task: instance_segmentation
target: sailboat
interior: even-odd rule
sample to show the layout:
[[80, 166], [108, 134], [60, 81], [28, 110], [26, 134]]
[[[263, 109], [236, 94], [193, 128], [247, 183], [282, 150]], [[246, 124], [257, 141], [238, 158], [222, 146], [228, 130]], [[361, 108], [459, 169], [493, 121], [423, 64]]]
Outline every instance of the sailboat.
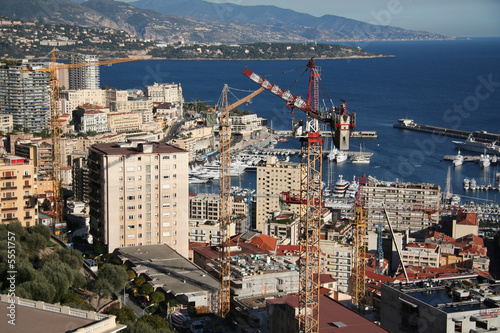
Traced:
[[359, 155], [356, 155], [352, 157], [351, 162], [353, 163], [362, 164], [366, 164], [370, 163], [370, 159], [369, 155], [365, 154], [365, 153], [361, 148], [361, 143], [360, 145], [360, 151]]

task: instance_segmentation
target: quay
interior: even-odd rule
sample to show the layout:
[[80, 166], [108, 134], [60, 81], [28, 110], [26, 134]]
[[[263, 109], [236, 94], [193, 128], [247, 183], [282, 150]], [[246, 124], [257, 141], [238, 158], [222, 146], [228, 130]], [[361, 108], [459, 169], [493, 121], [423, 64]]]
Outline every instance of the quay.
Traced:
[[[284, 148], [286, 149], [270, 148], [263, 148], [257, 151], [259, 154], [268, 155], [291, 155], [300, 154], [301, 150], [300, 149]], [[366, 156], [370, 158], [374, 155], [370, 152], [350, 151], [344, 151], [348, 156], [349, 157], [362, 156], [360, 155]], [[330, 151], [331, 150], [323, 150], [323, 155], [328, 155]]]
[[[352, 130], [350, 138], [377, 138], [378, 136], [376, 131], [353, 131]], [[292, 131], [286, 130], [273, 130], [274, 134], [280, 137], [292, 137], [293, 135]], [[323, 137], [330, 137], [332, 136], [332, 132], [330, 131], [320, 131], [320, 135]]]
[[404, 129], [422, 132], [439, 135], [452, 137], [457, 138], [466, 139], [471, 136], [475, 138], [476, 140], [487, 143], [491, 143], [500, 139], [498, 134], [489, 133], [485, 131], [467, 131], [456, 129], [447, 128], [429, 125], [420, 124], [414, 123], [413, 119], [399, 119], [397, 124], [394, 124], [393, 127], [396, 128]]
[[[462, 155], [464, 159], [464, 162], [475, 162], [479, 161], [479, 156], [472, 156]], [[442, 158], [445, 160], [453, 161], [454, 159], [457, 155], [446, 155]]]

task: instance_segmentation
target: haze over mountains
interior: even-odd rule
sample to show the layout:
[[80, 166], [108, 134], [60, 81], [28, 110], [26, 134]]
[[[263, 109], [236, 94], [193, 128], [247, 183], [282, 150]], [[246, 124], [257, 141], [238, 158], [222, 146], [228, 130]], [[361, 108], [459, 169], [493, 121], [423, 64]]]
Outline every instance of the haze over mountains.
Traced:
[[210, 43], [290, 42], [326, 42], [352, 40], [381, 40], [444, 39], [448, 37], [427, 32], [411, 31], [395, 27], [374, 25], [333, 15], [318, 17], [272, 6], [243, 6], [232, 4], [218, 4], [197, 0], [142, 0], [130, 3], [126, 3], [109, 0], [91, 0], [79, 3], [69, 0], [3, 0], [0, 9], [0, 15], [30, 21], [39, 21], [124, 30], [143, 39], [152, 39], [163, 42]]

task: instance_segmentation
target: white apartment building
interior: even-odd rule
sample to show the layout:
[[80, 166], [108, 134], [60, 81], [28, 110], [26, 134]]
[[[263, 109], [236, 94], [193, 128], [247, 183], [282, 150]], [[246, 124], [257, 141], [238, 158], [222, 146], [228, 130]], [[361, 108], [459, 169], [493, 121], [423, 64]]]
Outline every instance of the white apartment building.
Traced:
[[104, 243], [110, 252], [119, 247], [147, 245], [152, 244], [167, 244], [186, 258], [188, 254], [188, 152], [163, 143], [127, 142], [125, 143], [115, 143], [97, 144], [90, 147], [88, 160], [91, 233], [95, 239]]
[[13, 115], [11, 114], [0, 114], [0, 131], [1, 131], [5, 134], [12, 131], [14, 127], [13, 119]]
[[152, 102], [165, 103], [169, 103], [181, 105], [184, 103], [181, 84], [169, 83], [155, 83], [151, 86], [145, 86], [146, 95]]
[[88, 111], [84, 113], [81, 119], [82, 131], [85, 132], [93, 131], [94, 132], [100, 133], [108, 131], [107, 123], [108, 116], [105, 112], [97, 111]]
[[[69, 90], [78, 89], [100, 89], [100, 73], [99, 66], [88, 66], [82, 67], [69, 69]], [[94, 63], [99, 61], [99, 57], [96, 55], [70, 54], [70, 64], [89, 63]]]
[[[25, 59], [14, 65], [8, 65], [0, 69], [0, 114], [7, 114], [13, 116], [13, 127], [22, 129], [25, 128], [32, 132], [40, 132], [49, 127], [50, 113], [50, 97], [49, 76], [48, 72], [42, 72], [36, 71], [37, 69], [46, 68], [42, 63], [30, 63]], [[29, 69], [34, 71], [22, 72]]]
[[65, 90], [60, 92], [60, 97], [61, 113], [67, 113], [69, 114], [79, 106], [86, 104], [96, 105], [108, 108], [110, 107], [111, 102], [127, 102], [127, 91], [123, 90], [82, 89], [81, 89], [79, 90]]
[[142, 130], [142, 117], [140, 114], [132, 113], [110, 113], [107, 118], [108, 122], [107, 126], [111, 132], [116, 133], [121, 133], [138, 132]]
[[[257, 178], [256, 219], [254, 228], [259, 231], [263, 231], [264, 224], [269, 218], [269, 214], [283, 209], [280, 204], [279, 196], [281, 192], [291, 191], [297, 193], [300, 187], [300, 164], [291, 162], [280, 161], [274, 156], [270, 156], [267, 160], [266, 164], [257, 168]], [[298, 215], [300, 209], [299, 205], [290, 205], [289, 209]]]
[[403, 260], [405, 266], [434, 267], [440, 267], [440, 246], [437, 244], [427, 243], [416, 242], [412, 243], [408, 243], [405, 249], [401, 251], [402, 256]]
[[231, 131], [234, 133], [241, 134], [244, 136], [249, 136], [252, 132], [259, 131], [263, 129], [262, 122], [263, 118], [259, 117], [255, 114], [249, 114], [245, 115], [230, 115], [231, 125]]

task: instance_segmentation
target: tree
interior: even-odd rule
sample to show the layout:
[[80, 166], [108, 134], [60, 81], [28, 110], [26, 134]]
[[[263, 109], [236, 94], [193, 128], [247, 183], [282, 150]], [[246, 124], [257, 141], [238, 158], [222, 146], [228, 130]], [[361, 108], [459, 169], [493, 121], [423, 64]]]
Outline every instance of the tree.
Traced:
[[110, 314], [116, 316], [117, 321], [121, 323], [125, 323], [127, 321], [135, 322], [137, 318], [135, 314], [131, 308], [127, 306], [124, 307], [120, 309], [113, 309], [108, 312]]
[[68, 265], [64, 263], [51, 261], [47, 263], [42, 267], [41, 272], [46, 278], [49, 283], [54, 286], [55, 290], [54, 298], [54, 302], [59, 302], [62, 297], [73, 283], [74, 279], [72, 269]]
[[[127, 328], [121, 332], [126, 333], [168, 333], [172, 332], [172, 331], [166, 328], [160, 329], [155, 329], [151, 326], [146, 321], [142, 320], [143, 321], [139, 320], [136, 322], [126, 322]], [[147, 316], [144, 316], [140, 318], [143, 318]]]
[[82, 267], [83, 263], [83, 254], [78, 250], [71, 248], [62, 248], [57, 251], [57, 253], [59, 256], [61, 261], [69, 265], [71, 268], [75, 269], [79, 269]]
[[47, 239], [42, 235], [38, 233], [32, 233], [26, 235], [25, 239], [28, 249], [29, 253], [33, 252], [37, 252], [42, 249], [46, 248]]
[[104, 264], [98, 272], [97, 276], [97, 280], [103, 280], [108, 281], [111, 287], [111, 293], [122, 289], [124, 284], [128, 281], [128, 275], [125, 269], [121, 266], [114, 265], [110, 264]]
[[165, 299], [165, 294], [159, 291], [155, 291], [157, 292], [152, 293], [151, 298], [152, 301], [157, 304], [164, 301]]
[[41, 224], [38, 224], [30, 228], [30, 232], [32, 233], [36, 233], [42, 235], [46, 240], [47, 243], [50, 239], [50, 237], [51, 231], [49, 227]]
[[22, 283], [16, 288], [16, 295], [23, 298], [26, 298], [38, 301], [42, 301], [48, 303], [53, 303], [57, 292], [55, 287], [47, 281], [39, 280], [35, 281], [30, 281]]
[[157, 315], [146, 315], [138, 319], [138, 322], [144, 322], [148, 324], [153, 328], [156, 330], [159, 329], [167, 329], [168, 325], [166, 321], [161, 317]]
[[141, 287], [140, 291], [141, 291], [142, 294], [150, 295], [151, 294], [154, 292], [154, 288], [148, 283], [144, 283]]
[[127, 270], [128, 278], [128, 280], [131, 280], [136, 278], [137, 277], [136, 273], [132, 270]]
[[146, 281], [145, 277], [141, 275], [139, 276], [138, 276], [134, 279], [134, 283], [137, 287], [141, 287]]

